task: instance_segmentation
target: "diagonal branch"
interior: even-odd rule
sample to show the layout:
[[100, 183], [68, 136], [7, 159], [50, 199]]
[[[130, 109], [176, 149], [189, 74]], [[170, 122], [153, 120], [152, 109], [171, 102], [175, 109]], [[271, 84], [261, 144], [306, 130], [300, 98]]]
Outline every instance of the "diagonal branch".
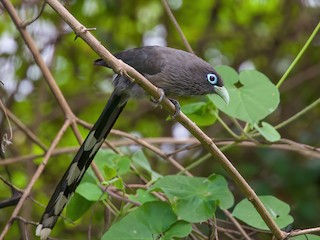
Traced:
[[33, 186], [38, 178], [39, 178], [45, 167], [53, 151], [56, 147], [60, 140], [71, 123], [71, 121], [67, 120], [57, 134], [50, 147], [46, 153], [43, 161], [39, 166], [33, 176], [20, 199], [20, 200], [13, 212], [10, 218], [4, 228], [0, 236], [0, 239], [4, 239], [4, 238], [10, 227], [13, 223], [13, 221], [18, 215], [18, 214], [22, 207], [26, 199], [29, 195]]
[[39, 67], [41, 71], [57, 101], [62, 110], [67, 118], [74, 118], [73, 114], [62, 93], [56, 83], [49, 69], [45, 63], [38, 49], [30, 35], [26, 30], [20, 18], [11, 3], [7, 0], [1, 0], [2, 4], [7, 11], [17, 28], [30, 51], [35, 61]]
[[5, 110], [8, 116], [16, 126], [20, 129], [35, 143], [41, 148], [42, 148], [45, 152], [47, 147], [45, 145], [33, 132], [12, 113], [9, 109], [5, 108]]
[[182, 30], [175, 17], [172, 12], [168, 3], [167, 0], [162, 0], [162, 3], [170, 19], [178, 32], [179, 36], [180, 36], [185, 46], [189, 52], [194, 54], [194, 52], [191, 47]]
[[[52, 154], [53, 150], [60, 140], [67, 127], [71, 126], [72, 129], [80, 144], [82, 140], [81, 136], [76, 124], [76, 119], [67, 102], [58, 86], [55, 81], [49, 69], [45, 63], [38, 49], [30, 35], [26, 30], [25, 26], [14, 8], [9, 0], [1, 0], [2, 5], [6, 9], [12, 20], [16, 26], [22, 37], [25, 43], [29, 49], [36, 63], [39, 67], [49, 87], [56, 99], [56, 100], [63, 112], [65, 117], [65, 121], [56, 138], [46, 153], [44, 157], [43, 163], [45, 163], [38, 168], [37, 171], [29, 183], [27, 188], [24, 194], [20, 200], [5, 228], [1, 234], [0, 239], [3, 239], [12, 224], [13, 219], [19, 212], [24, 202], [26, 197], [29, 193], [34, 183], [38, 178], [42, 172], [49, 158]], [[94, 172], [100, 181], [102, 179], [101, 174], [94, 163], [91, 166]], [[29, 133], [29, 137], [33, 138], [32, 137]]]

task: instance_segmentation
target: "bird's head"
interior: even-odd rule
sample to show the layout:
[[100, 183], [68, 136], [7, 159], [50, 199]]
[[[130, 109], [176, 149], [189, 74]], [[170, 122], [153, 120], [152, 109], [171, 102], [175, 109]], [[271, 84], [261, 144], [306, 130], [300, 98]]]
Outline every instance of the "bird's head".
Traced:
[[208, 83], [212, 86], [213, 86], [214, 92], [215, 93], [221, 97], [228, 105], [230, 98], [227, 90], [224, 86], [223, 81], [219, 74], [215, 71], [214, 72], [208, 73], [206, 75], [206, 79]]

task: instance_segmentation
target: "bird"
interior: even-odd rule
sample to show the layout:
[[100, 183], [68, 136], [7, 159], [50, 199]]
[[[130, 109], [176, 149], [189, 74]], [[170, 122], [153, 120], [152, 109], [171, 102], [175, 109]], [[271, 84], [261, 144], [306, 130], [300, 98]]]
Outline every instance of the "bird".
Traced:
[[[114, 56], [132, 67], [140, 73], [154, 85], [162, 90], [163, 94], [171, 99], [176, 107], [176, 111], [175, 115], [179, 113], [180, 108], [178, 102], [172, 97], [185, 96], [192, 96], [210, 94], [218, 94], [227, 104], [229, 101], [229, 95], [224, 85], [222, 78], [210, 64], [193, 54], [185, 51], [168, 47], [156, 46], [145, 46], [143, 47], [135, 48], [116, 53]], [[42, 216], [41, 220], [36, 229], [36, 235], [43, 239], [47, 239], [64, 208], [74, 193], [82, 178], [85, 172], [90, 165], [99, 149], [130, 98], [139, 98], [146, 95], [143, 89], [124, 75], [118, 74], [113, 81], [114, 89], [107, 103], [98, 119], [88, 134], [65, 173], [58, 184]], [[102, 59], [97, 59], [93, 64], [98, 66], [111, 67]]]

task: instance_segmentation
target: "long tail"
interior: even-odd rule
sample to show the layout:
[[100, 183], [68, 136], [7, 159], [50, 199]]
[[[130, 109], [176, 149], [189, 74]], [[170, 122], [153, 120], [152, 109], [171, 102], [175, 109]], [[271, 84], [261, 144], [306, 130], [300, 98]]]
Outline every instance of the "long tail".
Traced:
[[120, 95], [114, 90], [102, 113], [96, 122], [83, 143], [56, 188], [46, 208], [39, 225], [36, 230], [36, 235], [43, 239], [47, 239], [59, 216], [74, 193], [82, 178], [85, 172], [90, 165], [100, 147], [104, 141], [127, 102], [127, 96], [123, 95]]

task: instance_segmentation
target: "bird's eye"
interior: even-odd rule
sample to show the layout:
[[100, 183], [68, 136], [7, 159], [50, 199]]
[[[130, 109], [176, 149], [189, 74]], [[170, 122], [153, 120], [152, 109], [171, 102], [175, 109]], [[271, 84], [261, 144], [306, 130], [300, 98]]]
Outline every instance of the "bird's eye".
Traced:
[[210, 73], [211, 74], [207, 74], [207, 79], [209, 83], [213, 85], [217, 84], [218, 80], [218, 78], [216, 74]]

